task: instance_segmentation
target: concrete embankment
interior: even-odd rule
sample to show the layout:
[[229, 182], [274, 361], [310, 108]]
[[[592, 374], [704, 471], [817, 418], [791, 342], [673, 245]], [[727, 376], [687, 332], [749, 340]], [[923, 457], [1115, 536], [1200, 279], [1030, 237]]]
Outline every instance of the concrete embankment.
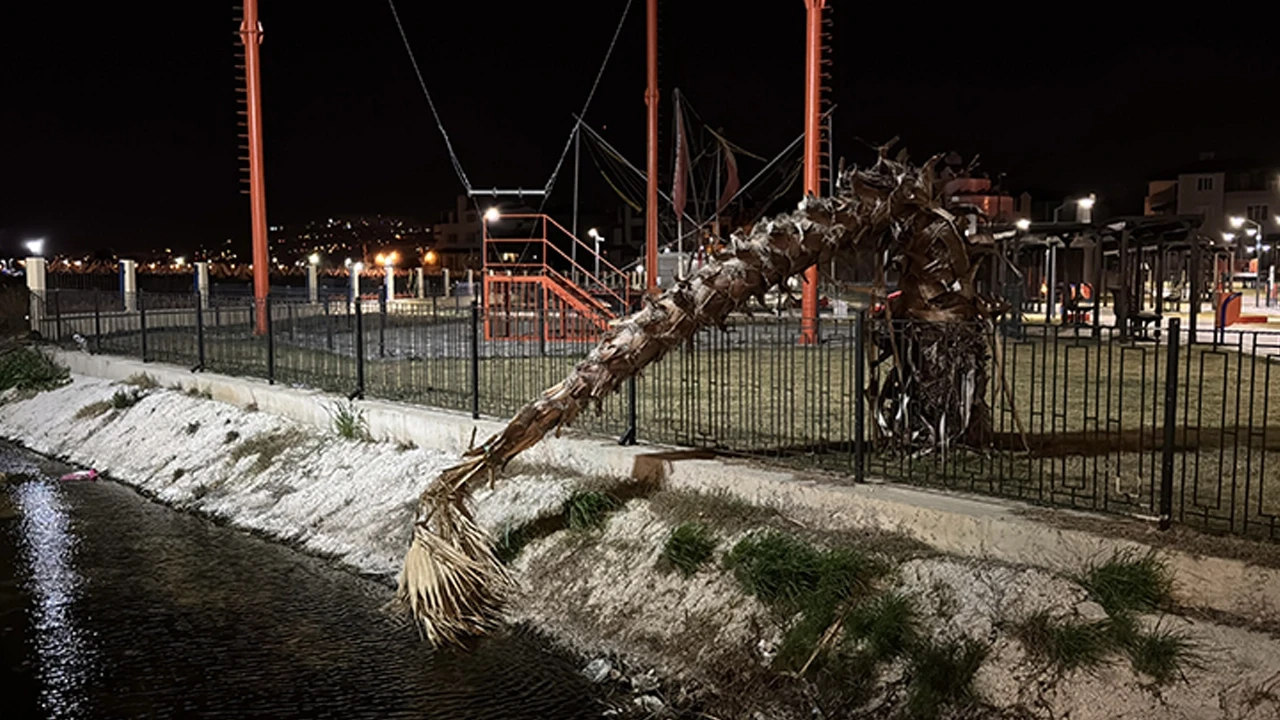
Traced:
[[[808, 716], [815, 705], [829, 715], [997, 714], [1036, 717], [1276, 717], [1280, 644], [1257, 631], [1164, 612], [1177, 607], [1205, 608], [1241, 624], [1272, 619], [1280, 595], [1273, 570], [1239, 561], [1164, 550], [1159, 557], [1174, 579], [1169, 601], [1129, 614], [1078, 577], [1107, 557], [1146, 557], [1141, 543], [1035, 522], [1012, 506], [888, 487], [837, 487], [783, 473], [689, 456], [665, 447], [620, 448], [597, 439], [569, 436], [536, 446], [504, 479], [474, 497], [478, 519], [500, 539], [520, 583], [510, 607], [510, 618], [541, 630], [579, 654], [596, 680], [620, 677], [634, 689], [634, 707], [649, 713], [694, 706], [717, 716]], [[63, 355], [76, 374], [71, 385], [25, 398], [11, 394], [0, 409], [0, 434], [34, 449], [101, 469], [171, 505], [208, 513], [375, 574], [393, 575], [406, 545], [417, 493], [470, 442], [500, 426], [495, 422], [382, 402], [357, 402], [370, 441], [345, 439], [333, 432], [341, 400], [316, 393], [97, 356]], [[788, 560], [805, 564], [812, 587], [785, 597], [764, 586], [766, 540]], [[674, 531], [692, 525], [706, 533], [707, 554], [685, 572], [671, 566]], [[1074, 628], [1096, 641], [1096, 662], [1064, 663], [1054, 639]], [[822, 606], [822, 590], [833, 566], [848, 572], [863, 601]], [[871, 632], [864, 608], [901, 607], [891, 644]], [[1171, 668], [1151, 664], [1141, 648], [1164, 636], [1180, 639]], [[147, 389], [120, 383], [145, 372]], [[1044, 638], [1028, 632], [1034, 622], [1050, 623]], [[806, 640], [804, 623], [821, 625]]]

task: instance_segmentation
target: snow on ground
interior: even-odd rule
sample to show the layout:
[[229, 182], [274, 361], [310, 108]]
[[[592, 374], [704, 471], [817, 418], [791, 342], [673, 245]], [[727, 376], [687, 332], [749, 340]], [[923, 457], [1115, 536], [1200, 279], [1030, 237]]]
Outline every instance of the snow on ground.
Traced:
[[[165, 503], [212, 514], [237, 526], [294, 542], [309, 551], [330, 556], [368, 573], [396, 573], [408, 544], [417, 497], [433, 476], [457, 458], [432, 449], [401, 449], [395, 444], [343, 439], [332, 432], [170, 389], [150, 388], [132, 408], [108, 410], [94, 417], [76, 417], [82, 409], [133, 387], [78, 375], [70, 385], [26, 399], [7, 402], [0, 411], [0, 436], [16, 440], [35, 450], [94, 468], [152, 494]], [[544, 512], [557, 510], [570, 491], [567, 479], [547, 475], [508, 476], [496, 489], [477, 492], [479, 522], [493, 528], [524, 522]], [[269, 457], [247, 450], [264, 446]]]

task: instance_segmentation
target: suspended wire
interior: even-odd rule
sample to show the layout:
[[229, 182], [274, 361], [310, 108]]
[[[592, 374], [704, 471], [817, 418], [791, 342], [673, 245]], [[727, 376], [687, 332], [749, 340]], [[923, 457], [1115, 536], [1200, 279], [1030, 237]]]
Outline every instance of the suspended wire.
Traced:
[[466, 192], [470, 194], [472, 187], [454, 150], [431, 95], [428, 89], [400, 19], [393, 0], [388, 0], [391, 11], [406, 51], [439, 131], [445, 144], [455, 171]]
[[617, 26], [608, 47], [602, 63], [597, 72], [581, 111], [576, 117], [575, 123], [564, 146], [554, 169], [545, 186], [545, 191], [538, 212], [540, 214], [551, 193], [557, 178], [573, 142], [575, 134], [579, 133], [582, 119], [586, 114], [613, 52], [632, 5], [633, 0], [627, 0]]

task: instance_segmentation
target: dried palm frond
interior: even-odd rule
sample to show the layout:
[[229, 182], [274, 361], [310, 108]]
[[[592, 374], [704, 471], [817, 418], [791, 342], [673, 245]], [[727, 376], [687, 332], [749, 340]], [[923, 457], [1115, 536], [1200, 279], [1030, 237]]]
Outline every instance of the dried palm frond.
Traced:
[[[841, 172], [839, 193], [833, 198], [806, 197], [795, 212], [757, 223], [748, 234], [735, 233], [715, 260], [662, 294], [647, 300], [641, 310], [621, 320], [567, 377], [521, 409], [502, 431], [465, 453], [462, 462], [444, 471], [421, 495], [412, 544], [401, 575], [397, 599], [412, 612], [432, 642], [457, 642], [466, 635], [482, 632], [489, 626], [511, 581], [482, 529], [473, 522], [466, 503], [475, 484], [490, 479], [516, 455], [539, 442], [547, 434], [571, 423], [582, 410], [613, 392], [644, 367], [656, 362], [703, 327], [723, 326], [730, 314], [796, 275], [850, 247], [881, 252], [897, 264], [904, 298], [891, 309], [895, 316], [929, 323], [952, 319], [977, 319], [988, 314], [984, 301], [974, 292], [968, 241], [943, 207], [931, 160], [918, 170], [900, 159], [889, 159], [887, 145], [873, 167]], [[975, 356], [966, 397], [980, 397], [985, 387], [984, 356]], [[922, 382], [899, 374], [897, 390], [878, 390], [882, 404], [903, 401], [906, 382]], [[936, 402], [953, 402], [956, 394], [944, 383], [927, 391]], [[972, 423], [973, 413], [954, 418], [949, 409], [940, 416], [944, 425]], [[920, 344], [918, 337], [892, 349], [899, 354]], [[937, 434], [947, 438], [955, 431], [944, 426]], [[937, 418], [923, 417], [924, 425], [936, 426]], [[971, 344], [956, 351], [973, 353]]]

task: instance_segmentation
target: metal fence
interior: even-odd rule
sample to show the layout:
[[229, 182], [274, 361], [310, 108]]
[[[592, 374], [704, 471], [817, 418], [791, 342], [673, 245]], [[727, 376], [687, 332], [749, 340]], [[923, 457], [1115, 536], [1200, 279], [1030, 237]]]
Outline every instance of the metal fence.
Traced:
[[[985, 330], [985, 381], [978, 389], [990, 410], [988, 441], [976, 448], [953, 443], [944, 449], [902, 451], [885, 437], [889, 409], [869, 401], [867, 387], [880, 387], [900, 362], [907, 378], [913, 361], [873, 351], [874, 335], [890, 329], [857, 313], [847, 317], [822, 317], [818, 345], [797, 345], [801, 320], [789, 315], [734, 316], [724, 329], [704, 329], [574, 424], [591, 433], [706, 449], [839, 473], [856, 481], [880, 479], [1015, 498], [1044, 505], [1115, 513], [1274, 540], [1280, 531], [1280, 437], [1280, 367], [1280, 334], [1206, 331], [1190, 338], [1175, 318], [1143, 339], [1123, 338], [1109, 327], [1020, 325]], [[268, 301], [268, 332], [256, 335], [254, 298], [141, 293], [131, 298], [91, 291], [51, 291], [37, 302], [42, 336], [64, 345], [340, 393], [412, 402], [482, 415], [507, 416], [568, 374], [592, 343], [558, 340], [538, 329], [564, 321], [544, 310], [490, 315], [489, 321], [532, 326], [520, 339], [486, 339], [480, 307], [452, 297], [389, 301], [323, 294], [316, 304], [295, 296]]]

